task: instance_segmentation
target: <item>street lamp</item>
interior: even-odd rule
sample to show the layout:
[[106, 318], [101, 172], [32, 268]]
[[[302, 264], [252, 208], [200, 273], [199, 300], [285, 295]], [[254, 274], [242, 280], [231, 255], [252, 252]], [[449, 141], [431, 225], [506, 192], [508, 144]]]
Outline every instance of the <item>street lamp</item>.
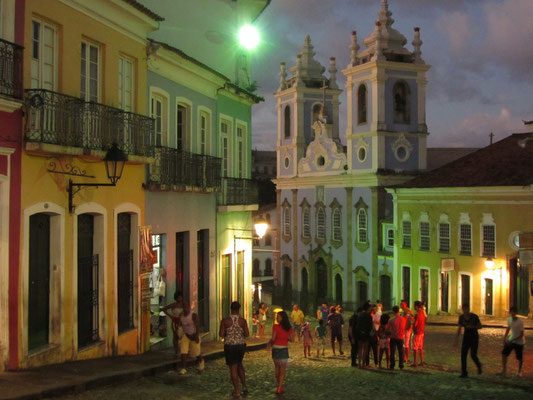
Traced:
[[69, 198], [69, 212], [73, 214], [75, 207], [72, 200], [74, 196], [82, 187], [89, 186], [97, 187], [100, 186], [116, 186], [116, 184], [122, 175], [125, 163], [127, 160], [127, 156], [123, 151], [119, 149], [117, 143], [113, 143], [111, 147], [106, 154], [104, 158], [105, 165], [107, 176], [111, 183], [74, 183], [70, 178], [68, 190]]
[[259, 34], [256, 28], [248, 24], [243, 26], [240, 30], [238, 34], [239, 42], [242, 46], [248, 50], [252, 50], [259, 44], [260, 38]]
[[261, 239], [262, 239], [269, 227], [269, 226], [265, 219], [261, 217], [254, 224], [255, 231], [260, 240]]
[[495, 269], [494, 268], [495, 263], [494, 261], [491, 257], [488, 257], [485, 261], [485, 267], [489, 270]]

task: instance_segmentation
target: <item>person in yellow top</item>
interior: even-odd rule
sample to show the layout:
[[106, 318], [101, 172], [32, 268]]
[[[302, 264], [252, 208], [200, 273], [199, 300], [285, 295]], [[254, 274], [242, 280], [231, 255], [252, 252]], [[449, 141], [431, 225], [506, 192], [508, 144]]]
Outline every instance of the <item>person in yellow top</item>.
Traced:
[[291, 318], [293, 322], [294, 332], [298, 334], [298, 341], [300, 341], [302, 327], [304, 323], [304, 314], [302, 310], [301, 311], [296, 303], [293, 307], [293, 310], [291, 314]]

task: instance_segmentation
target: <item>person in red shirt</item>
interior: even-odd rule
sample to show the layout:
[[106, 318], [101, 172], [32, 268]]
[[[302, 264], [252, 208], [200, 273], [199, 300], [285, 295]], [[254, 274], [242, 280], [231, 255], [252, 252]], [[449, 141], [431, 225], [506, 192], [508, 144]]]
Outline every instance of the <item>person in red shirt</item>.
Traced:
[[273, 325], [272, 338], [269, 342], [267, 348], [272, 350], [272, 356], [275, 366], [275, 373], [278, 386], [275, 394], [279, 394], [283, 393], [283, 385], [285, 378], [286, 370], [286, 366], [289, 359], [288, 344], [289, 341], [294, 341], [294, 333], [287, 314], [285, 311], [280, 311], [277, 315], [277, 320], [278, 324]]
[[419, 365], [423, 365], [423, 359], [424, 353], [423, 349], [424, 337], [426, 318], [426, 313], [424, 309], [423, 303], [420, 301], [415, 301], [414, 306], [416, 313], [414, 324], [414, 335], [413, 352], [414, 354], [413, 367], [417, 367], [417, 353], [419, 354], [420, 360]]
[[399, 366], [402, 370], [404, 366], [404, 357], [403, 353], [405, 333], [407, 318], [401, 315], [400, 314], [398, 306], [393, 306], [392, 311], [394, 316], [390, 320], [388, 325], [391, 332], [390, 347], [390, 369], [393, 370], [395, 365], [395, 355], [396, 349], [398, 350], [399, 362]]

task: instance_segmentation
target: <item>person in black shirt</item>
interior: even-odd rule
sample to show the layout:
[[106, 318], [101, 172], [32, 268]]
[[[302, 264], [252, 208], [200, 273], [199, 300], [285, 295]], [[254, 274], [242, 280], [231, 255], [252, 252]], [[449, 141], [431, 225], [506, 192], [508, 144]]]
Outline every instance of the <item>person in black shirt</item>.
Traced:
[[351, 344], [351, 367], [357, 367], [357, 361], [358, 345], [356, 333], [355, 329], [357, 324], [358, 316], [362, 311], [362, 307], [359, 307], [349, 320], [349, 324], [348, 337]]
[[461, 366], [462, 372], [460, 377], [465, 379], [468, 375], [467, 368], [467, 358], [468, 352], [470, 349], [470, 354], [472, 359], [476, 365], [478, 370], [478, 374], [482, 374], [482, 366], [477, 356], [479, 341], [479, 335], [478, 330], [482, 328], [479, 318], [476, 314], [470, 312], [470, 308], [468, 304], [464, 304], [462, 307], [463, 314], [459, 317], [456, 344], [462, 329], [464, 330], [461, 351]]
[[342, 349], [342, 327], [344, 323], [344, 320], [341, 314], [337, 313], [335, 307], [331, 307], [329, 316], [328, 317], [328, 324], [330, 327], [331, 344], [334, 357], [336, 355], [335, 350], [335, 338], [339, 345], [339, 349], [340, 355], [343, 355], [344, 353]]

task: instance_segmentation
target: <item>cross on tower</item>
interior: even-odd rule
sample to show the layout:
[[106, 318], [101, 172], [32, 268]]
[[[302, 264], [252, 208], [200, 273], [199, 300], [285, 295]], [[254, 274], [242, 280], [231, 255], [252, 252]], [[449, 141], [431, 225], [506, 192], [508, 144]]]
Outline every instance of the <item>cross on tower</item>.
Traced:
[[492, 132], [489, 134], [490, 140], [490, 145], [494, 144], [493, 143], [493, 139], [494, 135]]
[[321, 118], [325, 124], [327, 121], [327, 114], [325, 105], [326, 93], [326, 89], [329, 89], [329, 86], [326, 85], [326, 79], [323, 79], [323, 86], [319, 89], [322, 89], [323, 93], [322, 106], [321, 115], [322, 113], [322, 118]]

